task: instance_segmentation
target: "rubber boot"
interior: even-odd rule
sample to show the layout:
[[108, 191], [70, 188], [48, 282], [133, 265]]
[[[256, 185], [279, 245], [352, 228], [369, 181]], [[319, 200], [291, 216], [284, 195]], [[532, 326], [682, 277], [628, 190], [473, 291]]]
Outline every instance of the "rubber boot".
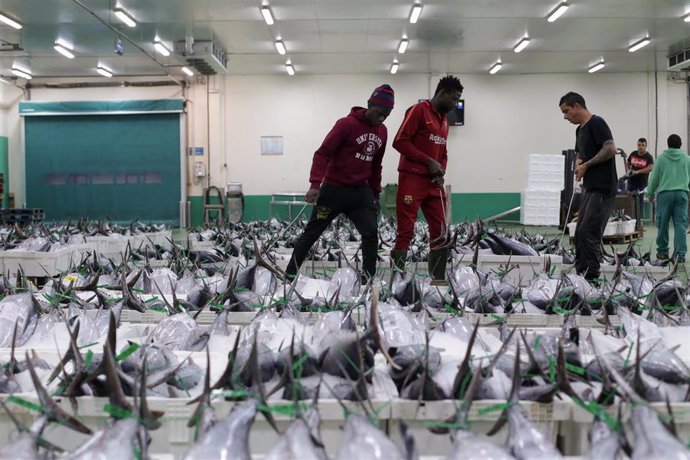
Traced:
[[432, 280], [431, 284], [437, 286], [442, 285], [446, 285], [446, 268], [448, 256], [448, 248], [443, 248], [441, 249], [434, 249], [429, 252], [428, 261], [428, 270]]
[[391, 268], [400, 272], [403, 273], [405, 272], [405, 267], [407, 255], [407, 250], [396, 250], [394, 249], [390, 251]]

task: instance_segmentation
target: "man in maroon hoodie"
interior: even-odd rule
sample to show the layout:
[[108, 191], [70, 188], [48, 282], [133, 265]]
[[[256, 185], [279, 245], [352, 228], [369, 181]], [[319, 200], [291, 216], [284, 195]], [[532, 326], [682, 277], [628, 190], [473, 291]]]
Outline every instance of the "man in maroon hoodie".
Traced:
[[434, 282], [444, 282], [449, 249], [443, 247], [447, 234], [444, 205], [446, 198], [444, 190], [444, 176], [447, 164], [447, 148], [448, 126], [446, 114], [457, 106], [463, 91], [463, 87], [459, 79], [450, 74], [440, 79], [432, 99], [421, 101], [408, 109], [392, 145], [401, 154], [398, 169], [399, 174], [396, 207], [397, 220], [396, 243], [390, 255], [394, 266], [403, 272], [408, 248], [413, 237], [414, 226], [420, 207], [429, 227], [430, 239], [430, 252], [428, 260], [429, 272]]
[[295, 277], [309, 250], [332, 221], [340, 214], [345, 214], [353, 223], [362, 236], [363, 276], [366, 280], [375, 274], [378, 242], [377, 217], [381, 187], [382, 160], [387, 140], [387, 128], [383, 123], [392, 111], [394, 103], [394, 91], [389, 85], [385, 84], [375, 89], [368, 101], [367, 108], [353, 107], [349, 115], [338, 120], [314, 155], [310, 175], [310, 187], [305, 197], [307, 202], [316, 204], [306, 228], [296, 243], [286, 271], [290, 280]]

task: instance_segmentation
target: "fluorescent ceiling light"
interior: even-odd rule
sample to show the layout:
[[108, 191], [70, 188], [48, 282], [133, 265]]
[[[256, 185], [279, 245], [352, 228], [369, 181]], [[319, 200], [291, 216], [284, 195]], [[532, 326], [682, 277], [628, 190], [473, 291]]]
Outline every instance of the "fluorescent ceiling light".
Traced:
[[392, 66], [391, 64], [390, 73], [392, 74], [396, 74], [399, 68], [399, 62], [396, 60], [394, 60]]
[[420, 3], [416, 3], [412, 8], [409, 19], [410, 23], [415, 24], [418, 20], [421, 14], [422, 10], [422, 6]]
[[276, 49], [280, 55], [285, 55], [286, 53], [286, 49], [284, 44], [282, 40], [277, 40], [276, 39], [275, 44]]
[[171, 53], [169, 49], [164, 45], [160, 39], [155, 39], [154, 43], [154, 47], [157, 52], [165, 57], [170, 56]]
[[489, 71], [489, 72], [491, 75], [495, 74], [499, 71], [500, 71], [502, 67], [502, 63], [501, 61], [497, 61], [497, 62], [493, 64]]
[[646, 37], [642, 39], [633, 44], [629, 47], [629, 52], [634, 52], [644, 47], [650, 43], [650, 38]]
[[530, 41], [531, 40], [527, 37], [523, 37], [514, 47], [513, 49], [515, 53], [518, 53], [525, 49], [528, 45]]
[[295, 74], [295, 70], [291, 62], [291, 61], [288, 60], [285, 65], [286, 70], [289, 75], [292, 76]]
[[59, 41], [55, 41], [54, 48], [56, 51], [69, 59], [73, 59], [75, 57], [71, 50], [64, 45], [63, 43], [58, 40]]
[[16, 21], [3, 14], [0, 14], [0, 21], [16, 29], [22, 29], [22, 25]]
[[569, 6], [566, 1], [562, 1], [552, 10], [548, 13], [547, 18], [548, 22], [554, 22], [566, 12]]
[[603, 60], [589, 67], [588, 72], [590, 73], [594, 73], [604, 68], [605, 67], [605, 63]]
[[137, 23], [129, 13], [128, 13], [123, 9], [118, 7], [113, 10], [117, 18], [128, 26], [130, 27], [134, 27], [138, 24]]
[[32, 76], [29, 70], [23, 68], [13, 63], [11, 71], [14, 75], [30, 80]]
[[182, 69], [181, 70], [187, 75], [191, 77], [192, 76], [194, 76], [194, 72], [190, 69], [187, 67], [182, 67]]
[[398, 53], [400, 54], [404, 54], [405, 53], [409, 43], [409, 41], [407, 38], [403, 38], [400, 42], [398, 49]]
[[270, 7], [265, 5], [261, 7], [261, 13], [267, 25], [272, 25], [274, 24], [274, 20]]
[[111, 78], [113, 75], [112, 71], [103, 66], [99, 64], [96, 69], [99, 74], [105, 77]]

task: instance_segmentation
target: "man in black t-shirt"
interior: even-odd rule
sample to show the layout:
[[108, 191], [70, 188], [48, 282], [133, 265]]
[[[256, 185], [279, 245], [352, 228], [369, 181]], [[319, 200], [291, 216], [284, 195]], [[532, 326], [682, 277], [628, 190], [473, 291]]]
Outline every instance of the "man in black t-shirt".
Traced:
[[604, 119], [588, 111], [583, 96], [570, 91], [560, 99], [559, 106], [565, 120], [577, 125], [575, 149], [577, 153], [575, 172], [576, 181], [583, 180], [584, 192], [580, 206], [574, 240], [576, 253], [575, 258], [575, 267], [578, 274], [582, 275], [588, 280], [597, 283], [600, 273], [601, 239], [614, 203], [617, 186], [617, 176], [615, 162], [616, 149], [610, 129]]
[[627, 189], [631, 192], [644, 190], [647, 186], [648, 178], [653, 166], [654, 160], [653, 156], [647, 152], [647, 141], [644, 137], [637, 140], [637, 150], [630, 153], [625, 162], [626, 173], [630, 176]]

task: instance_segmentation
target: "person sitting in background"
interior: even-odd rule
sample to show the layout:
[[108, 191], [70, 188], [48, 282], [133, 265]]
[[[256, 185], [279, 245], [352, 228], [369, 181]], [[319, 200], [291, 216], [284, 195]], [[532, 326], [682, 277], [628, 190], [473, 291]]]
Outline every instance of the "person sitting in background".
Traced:
[[375, 275], [378, 243], [377, 215], [379, 211], [379, 197], [381, 190], [382, 161], [387, 140], [387, 128], [383, 123], [394, 107], [394, 91], [389, 85], [385, 84], [375, 89], [368, 101], [367, 108], [353, 106], [349, 115], [337, 121], [313, 156], [310, 177], [310, 187], [304, 199], [309, 203], [315, 203], [309, 222], [296, 243], [285, 273], [289, 279], [294, 279], [308, 252], [332, 221], [340, 214], [345, 214], [352, 222], [362, 237], [363, 282]]
[[647, 196], [650, 202], [654, 201], [656, 196], [656, 223], [658, 232], [656, 241], [657, 249], [657, 260], [666, 262], [669, 258], [669, 221], [673, 218], [674, 230], [674, 254], [677, 262], [684, 263], [687, 250], [686, 234], [688, 223], [688, 192], [690, 192], [690, 158], [681, 149], [681, 138], [675, 134], [671, 134], [667, 141], [668, 149], [661, 154], [651, 172], [647, 189]]
[[[637, 140], [637, 150], [630, 153], [624, 163], [626, 172], [629, 177], [627, 190], [630, 192], [641, 191], [647, 187], [649, 175], [653, 168], [654, 158], [647, 150], [647, 141], [644, 137]], [[623, 152], [623, 157], [625, 160], [625, 155]]]

